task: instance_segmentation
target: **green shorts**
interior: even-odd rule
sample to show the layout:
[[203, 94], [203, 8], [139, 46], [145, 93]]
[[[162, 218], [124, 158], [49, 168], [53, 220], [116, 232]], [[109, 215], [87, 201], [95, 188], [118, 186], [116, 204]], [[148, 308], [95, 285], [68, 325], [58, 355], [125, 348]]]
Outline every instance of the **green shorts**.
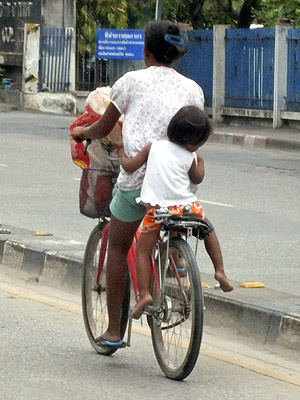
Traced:
[[136, 203], [136, 198], [140, 196], [141, 189], [130, 191], [124, 191], [116, 187], [114, 191], [113, 199], [110, 204], [110, 210], [113, 216], [121, 221], [126, 222], [134, 222], [140, 220], [142, 220], [146, 213], [146, 207]]

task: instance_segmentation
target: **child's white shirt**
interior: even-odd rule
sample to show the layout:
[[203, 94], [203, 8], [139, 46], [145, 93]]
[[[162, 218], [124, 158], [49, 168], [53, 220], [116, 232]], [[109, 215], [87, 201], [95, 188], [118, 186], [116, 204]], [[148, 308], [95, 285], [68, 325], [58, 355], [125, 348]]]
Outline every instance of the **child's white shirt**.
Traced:
[[136, 201], [147, 205], [164, 207], [190, 204], [198, 199], [191, 189], [191, 184], [188, 173], [195, 158], [194, 153], [190, 152], [183, 147], [173, 143], [168, 140], [164, 140], [154, 142], [151, 147], [148, 158], [146, 171], [140, 197]]
[[[167, 127], [171, 119], [179, 109], [184, 106], [193, 105], [203, 109], [204, 105], [204, 98], [202, 89], [196, 82], [180, 74], [171, 68], [154, 66], [145, 69], [128, 72], [117, 81], [113, 86], [111, 92], [111, 101], [124, 116], [122, 132], [125, 154], [131, 158], [138, 154], [143, 147], [152, 141], [167, 139]], [[122, 190], [129, 191], [139, 189], [142, 187], [146, 166], [144, 165], [133, 173], [126, 173], [122, 167], [118, 180], [118, 187]]]

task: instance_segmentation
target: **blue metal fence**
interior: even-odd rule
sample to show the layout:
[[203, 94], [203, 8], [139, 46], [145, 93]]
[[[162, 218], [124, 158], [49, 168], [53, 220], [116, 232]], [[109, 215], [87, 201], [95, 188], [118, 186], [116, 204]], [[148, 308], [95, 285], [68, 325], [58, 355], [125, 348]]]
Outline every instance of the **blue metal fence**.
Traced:
[[47, 89], [56, 92], [64, 92], [69, 90], [70, 82], [70, 74], [71, 52], [73, 36], [73, 30], [69, 28], [41, 28], [41, 42], [40, 46], [41, 52], [40, 79], [40, 90]]
[[245, 29], [228, 29], [226, 39], [225, 90], [225, 107], [268, 110], [273, 109], [274, 64], [275, 32], [273, 29], [255, 29], [251, 30]]
[[198, 30], [194, 31], [187, 31], [187, 35], [189, 42], [189, 50], [185, 56], [183, 57], [175, 64], [175, 68], [186, 76], [194, 80], [202, 87], [205, 98], [205, 105], [211, 108], [212, 104], [213, 76], [213, 30]]
[[288, 111], [300, 111], [300, 29], [290, 29], [288, 32], [288, 51], [287, 74], [287, 96], [286, 107]]
[[[225, 107], [229, 107], [245, 109], [272, 110], [274, 93], [274, 64], [275, 42], [275, 29], [228, 29], [226, 33], [225, 87]], [[175, 68], [184, 75], [196, 81], [203, 89], [207, 106], [212, 107], [213, 77], [213, 30], [198, 30], [186, 32], [189, 42], [189, 52], [175, 64]], [[300, 29], [290, 29], [288, 33], [287, 92], [286, 111], [300, 111]], [[55, 81], [62, 90], [67, 90], [68, 83], [60, 84], [58, 79], [51, 77], [56, 69], [52, 67], [59, 58], [57, 54], [66, 51], [60, 58], [67, 59], [66, 43], [62, 47], [54, 43], [55, 39], [59, 42], [60, 34], [55, 34], [57, 39], [49, 38], [50, 30], [42, 35], [44, 52], [43, 73], [45, 85], [49, 86], [51, 90], [55, 90]], [[105, 69], [97, 75], [93, 73], [96, 78], [92, 81], [86, 72], [81, 80], [77, 70], [77, 89], [93, 90], [94, 87], [104, 85], [112, 85], [117, 78], [128, 70], [144, 67], [141, 65], [125, 65], [121, 59], [120, 64], [110, 63], [106, 60]]]

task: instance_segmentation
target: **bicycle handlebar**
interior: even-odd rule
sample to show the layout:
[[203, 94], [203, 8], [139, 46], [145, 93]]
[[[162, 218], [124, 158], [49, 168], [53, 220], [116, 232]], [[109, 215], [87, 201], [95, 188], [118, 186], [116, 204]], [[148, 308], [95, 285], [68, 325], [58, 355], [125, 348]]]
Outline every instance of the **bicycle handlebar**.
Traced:
[[84, 148], [84, 155], [88, 154], [87, 153], [87, 149], [90, 144], [92, 140], [88, 138], [87, 138], [85, 142], [86, 142]]

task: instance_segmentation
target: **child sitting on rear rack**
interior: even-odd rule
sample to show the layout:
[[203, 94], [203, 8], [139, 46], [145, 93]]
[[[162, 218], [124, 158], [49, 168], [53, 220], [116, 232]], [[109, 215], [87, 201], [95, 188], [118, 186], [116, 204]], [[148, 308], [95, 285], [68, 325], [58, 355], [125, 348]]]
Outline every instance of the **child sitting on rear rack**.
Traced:
[[[204, 161], [196, 151], [206, 142], [212, 130], [210, 122], [206, 114], [195, 106], [187, 106], [180, 109], [169, 123], [167, 134], [169, 139], [150, 143], [133, 158], [129, 158], [123, 154], [121, 158], [121, 164], [125, 171], [130, 173], [135, 171], [147, 161], [147, 167], [140, 197], [136, 201], [147, 206], [147, 213], [143, 221], [142, 233], [138, 242], [136, 254], [137, 258], [136, 264], [139, 293], [136, 305], [132, 314], [133, 318], [138, 319], [142, 314], [144, 308], [153, 301], [149, 291], [149, 284], [151, 275], [150, 258], [154, 246], [159, 239], [160, 224], [154, 221], [153, 217], [157, 208], [166, 207], [171, 211], [175, 209], [182, 208], [189, 205], [193, 215], [205, 219], [201, 204], [192, 190], [192, 184], [200, 184], [204, 177]], [[234, 290], [224, 271], [222, 254], [218, 239], [212, 225], [211, 231], [204, 239], [206, 250], [211, 259], [215, 269], [215, 278], [220, 284], [221, 289], [225, 292]]]

